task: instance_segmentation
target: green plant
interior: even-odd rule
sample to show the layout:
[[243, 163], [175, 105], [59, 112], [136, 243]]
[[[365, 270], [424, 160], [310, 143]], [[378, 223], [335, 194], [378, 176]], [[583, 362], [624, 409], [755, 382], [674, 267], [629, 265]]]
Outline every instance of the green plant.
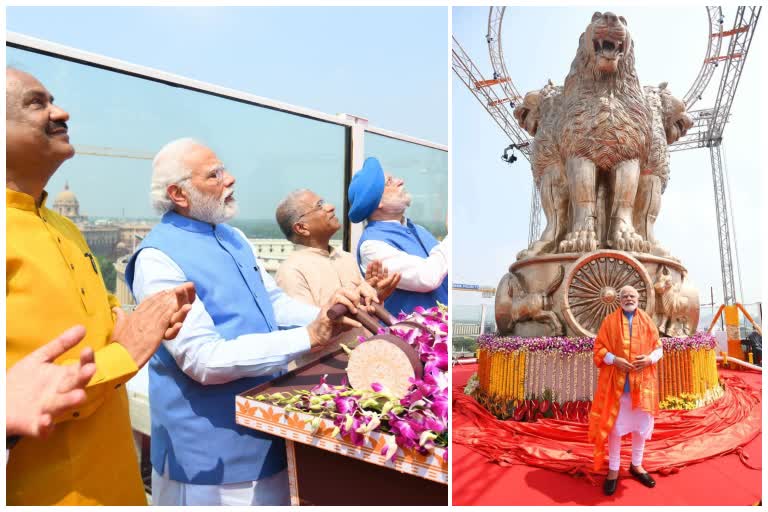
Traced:
[[113, 263], [103, 256], [96, 255], [96, 259], [97, 259], [105, 286], [110, 293], [115, 293], [116, 285], [116, 276], [117, 278], [116, 270]]

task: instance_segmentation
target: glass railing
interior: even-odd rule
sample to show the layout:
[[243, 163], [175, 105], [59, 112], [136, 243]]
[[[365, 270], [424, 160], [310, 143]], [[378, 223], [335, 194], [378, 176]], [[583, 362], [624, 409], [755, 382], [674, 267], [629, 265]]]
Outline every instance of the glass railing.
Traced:
[[6, 65], [28, 72], [38, 78], [55, 97], [55, 103], [70, 114], [69, 127], [70, 140], [77, 150], [76, 156], [64, 163], [47, 184], [48, 205], [74, 220], [104, 267], [115, 266], [116, 279], [107, 284], [125, 304], [133, 302], [123, 280], [125, 261], [159, 218], [150, 203], [151, 161], [158, 150], [173, 139], [190, 136], [211, 147], [237, 181], [235, 186], [240, 212], [230, 223], [243, 230], [272, 274], [293, 249], [293, 245], [285, 239], [275, 220], [275, 207], [292, 189], [309, 188], [335, 206], [342, 226], [331, 242], [346, 249], [356, 246], [359, 232], [354, 232], [346, 218], [345, 195], [352, 173], [362, 165], [362, 156], [375, 156], [406, 180], [414, 200], [408, 215], [440, 237], [444, 236], [447, 205], [447, 147], [369, 126], [365, 120], [364, 129], [355, 129], [360, 121], [355, 116], [331, 115], [259, 97], [16, 34], [7, 33]]
[[443, 238], [447, 232], [446, 222], [448, 183], [448, 157], [446, 151], [370, 132], [365, 133], [365, 157], [374, 156], [378, 158], [385, 172], [404, 180], [406, 188], [412, 196], [412, 203], [406, 214], [410, 219], [426, 228], [439, 239]]

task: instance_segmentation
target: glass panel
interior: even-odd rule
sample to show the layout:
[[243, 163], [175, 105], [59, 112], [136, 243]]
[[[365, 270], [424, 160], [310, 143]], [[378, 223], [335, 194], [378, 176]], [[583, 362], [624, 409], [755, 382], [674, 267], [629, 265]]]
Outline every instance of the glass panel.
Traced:
[[407, 216], [430, 231], [437, 239], [442, 239], [446, 233], [446, 222], [448, 183], [448, 152], [372, 133], [365, 132], [365, 157], [375, 156], [379, 160], [384, 170], [394, 176], [404, 179], [406, 188], [412, 196], [412, 203], [407, 212]]
[[[241, 211], [232, 224], [242, 229], [257, 247], [268, 269], [274, 272], [293, 247], [285, 240], [275, 221], [275, 207], [286, 194], [295, 188], [309, 188], [339, 208], [339, 218], [343, 216], [346, 127], [148, 80], [7, 46], [7, 64], [36, 76], [55, 97], [55, 102], [70, 113], [70, 137], [79, 154], [61, 166], [46, 187], [50, 196], [47, 203], [50, 208], [67, 183], [79, 202], [79, 214], [72, 212], [90, 244], [99, 246], [99, 252], [112, 261], [130, 252], [136, 242], [160, 218], [151, 208], [149, 196], [152, 158], [163, 145], [176, 138], [192, 137], [211, 147], [236, 179], [236, 193]], [[341, 229], [333, 239], [340, 245], [343, 235]]]

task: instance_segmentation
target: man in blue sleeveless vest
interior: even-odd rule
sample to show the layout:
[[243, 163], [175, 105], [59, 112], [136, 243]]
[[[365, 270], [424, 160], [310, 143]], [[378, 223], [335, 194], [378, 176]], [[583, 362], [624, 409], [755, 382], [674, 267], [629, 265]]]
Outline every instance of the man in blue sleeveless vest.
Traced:
[[[212, 150], [189, 138], [168, 143], [153, 160], [152, 205], [164, 214], [160, 223], [148, 234], [126, 267], [126, 281], [139, 302], [155, 291], [174, 286], [178, 282], [193, 281], [198, 295], [181, 331], [174, 341], [164, 343], [150, 361], [149, 384], [152, 430], [151, 448], [153, 503], [160, 505], [289, 505], [285, 447], [282, 440], [235, 424], [234, 396], [278, 375], [288, 362], [311, 349], [327, 344], [342, 326], [328, 320], [327, 309], [339, 301], [354, 310], [360, 298], [359, 291], [339, 290], [322, 309], [286, 297], [262, 267], [244, 233], [223, 223], [235, 215], [234, 180]], [[360, 325], [346, 318], [340, 322], [349, 325]]]
[[439, 303], [448, 304], [448, 287], [447, 279], [449, 250], [448, 235], [440, 244], [430, 232], [406, 218], [405, 211], [411, 202], [411, 195], [406, 191], [403, 180], [384, 173], [378, 159], [371, 157], [366, 159], [361, 170], [354, 174], [348, 193], [350, 207], [349, 218], [354, 224], [368, 219], [357, 248], [357, 259], [362, 272], [373, 260], [380, 260], [390, 273], [399, 273], [401, 277], [396, 290], [385, 302], [386, 309], [395, 315], [401, 312], [410, 313], [418, 306], [429, 308]]

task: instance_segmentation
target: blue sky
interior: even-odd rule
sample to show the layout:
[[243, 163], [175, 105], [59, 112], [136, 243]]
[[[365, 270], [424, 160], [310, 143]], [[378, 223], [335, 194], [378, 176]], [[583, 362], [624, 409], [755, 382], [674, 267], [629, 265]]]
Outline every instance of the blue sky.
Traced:
[[[529, 163], [521, 156], [513, 166], [499, 159], [509, 141], [462, 82], [453, 76], [453, 238], [456, 242], [453, 253], [453, 280], [457, 282], [495, 286], [521, 249], [527, 247], [531, 183]], [[758, 26], [723, 139], [731, 192], [731, 213], [735, 215], [744, 302], [761, 301], [761, 244], [765, 230], [761, 220], [761, 148], [760, 103], [761, 88], [759, 63], [764, 61], [763, 43], [765, 27]], [[712, 286], [716, 303], [723, 299], [709, 150], [699, 149], [671, 154], [671, 179], [663, 197], [655, 236], [686, 265], [693, 281], [698, 287], [704, 303]], [[549, 78], [561, 85], [576, 51], [579, 36], [595, 11], [606, 11], [607, 7], [509, 7], [504, 18], [503, 47], [508, 71], [521, 94], [542, 87]], [[614, 11], [626, 18], [636, 46], [636, 65], [642, 85], [654, 85], [666, 80], [672, 93], [682, 98], [696, 77], [705, 54], [707, 39], [707, 19], [704, 7], [647, 8], [623, 7]], [[492, 73], [486, 41], [488, 7], [456, 7], [453, 11], [453, 34], [488, 79]], [[711, 107], [719, 79], [716, 73], [703, 99], [694, 108]], [[458, 303], [479, 303], [473, 293], [453, 294]], [[725, 8], [727, 24], [732, 24], [735, 8]]]
[[417, 8], [407, 7], [290, 7], [286, 8], [246, 7], [205, 8], [197, 7], [7, 7], [7, 29], [84, 50], [332, 114], [343, 112], [368, 118], [372, 125], [445, 144], [448, 132], [447, 87], [448, 10], [444, 7]]

